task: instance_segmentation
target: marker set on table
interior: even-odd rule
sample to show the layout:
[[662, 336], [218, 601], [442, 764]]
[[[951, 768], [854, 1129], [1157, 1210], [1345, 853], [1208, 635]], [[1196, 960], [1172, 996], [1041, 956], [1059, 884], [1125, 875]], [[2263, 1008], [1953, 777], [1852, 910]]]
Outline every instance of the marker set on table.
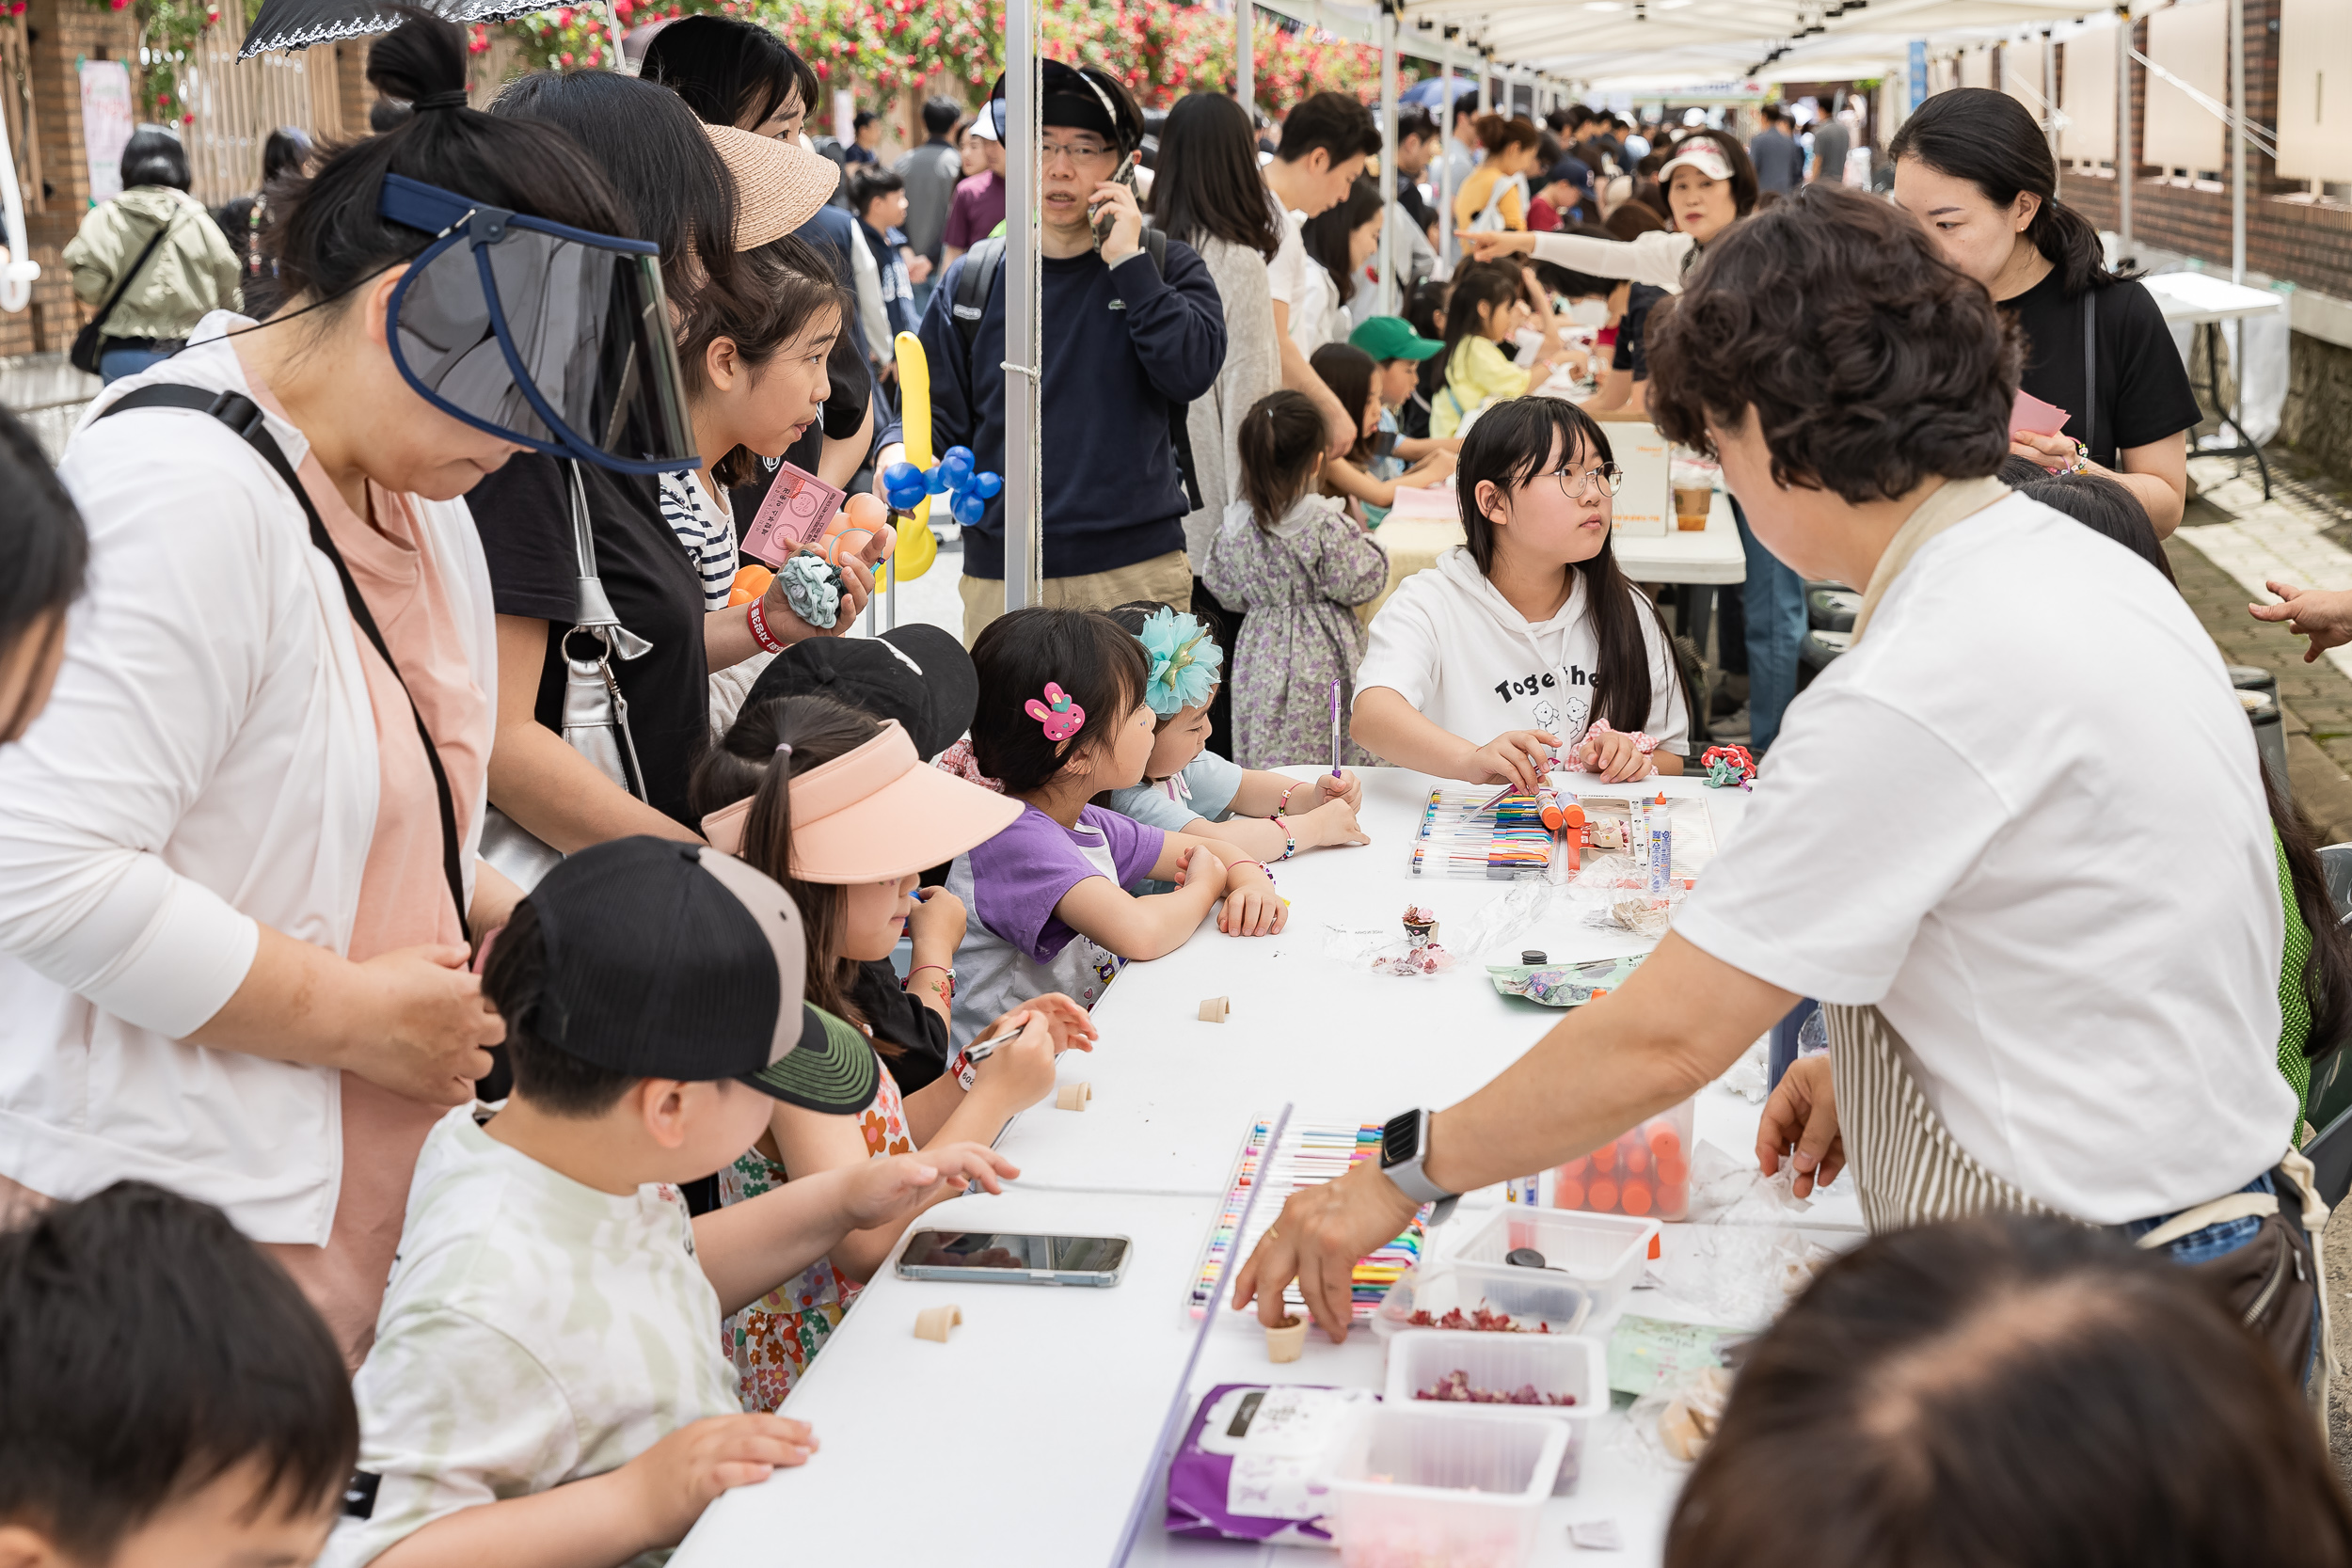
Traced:
[[[1272, 1227], [1291, 1193], [1339, 1178], [1354, 1164], [1379, 1159], [1382, 1125], [1290, 1121], [1279, 1144], [1268, 1149], [1275, 1123], [1269, 1118], [1255, 1121], [1236, 1161], [1226, 1199], [1205, 1246], [1187, 1301], [1188, 1313], [1197, 1319], [1218, 1298], [1230, 1265], [1248, 1257], [1264, 1232]], [[1352, 1278], [1354, 1317], [1368, 1318], [1401, 1275], [1419, 1260], [1422, 1238], [1419, 1218], [1405, 1233], [1358, 1260]], [[1252, 1188], [1263, 1185], [1245, 1234], [1239, 1227]], [[1294, 1283], [1285, 1299], [1302, 1318], [1307, 1308]]]

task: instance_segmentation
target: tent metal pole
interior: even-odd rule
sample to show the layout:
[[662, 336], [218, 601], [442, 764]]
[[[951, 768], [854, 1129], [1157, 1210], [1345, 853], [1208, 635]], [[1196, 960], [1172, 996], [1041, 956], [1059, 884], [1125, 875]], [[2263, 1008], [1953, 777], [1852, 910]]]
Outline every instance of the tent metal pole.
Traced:
[[2042, 61], [2043, 118], [2045, 132], [2054, 163], [2058, 160], [2059, 150], [2058, 103], [2059, 95], [2056, 46], [2051, 29], [2044, 28], [2042, 33]]
[[1008, 612], [1041, 602], [1042, 541], [1039, 367], [1041, 362], [1040, 155], [1041, 86], [1037, 50], [1035, 0], [1007, 0], [1005, 144], [1009, 243], [1002, 276], [1006, 303], [1005, 365], [1006, 448], [1003, 498], [1005, 608]]
[[1440, 255], [1450, 268], [1455, 256], [1454, 203], [1454, 114], [1457, 102], [1454, 86], [1454, 47], [1450, 39], [1441, 44], [1441, 93], [1443, 102], [1438, 113], [1441, 154], [1439, 165], [1440, 205], [1439, 221]]
[[1234, 0], [1234, 28], [1236, 65], [1235, 96], [1250, 119], [1252, 141], [1255, 142], [1253, 0]]
[[1492, 63], [1490, 55], [1482, 48], [1478, 55], [1478, 110], [1482, 117], [1492, 112], [1491, 90], [1491, 74]]
[[2230, 106], [2234, 117], [2229, 125], [2232, 150], [2232, 281], [2243, 285], [2246, 267], [2246, 228], [2247, 138], [2245, 129], [2249, 114], [2246, 93], [2245, 70], [2244, 0], [2228, 0], [2228, 56], [2230, 75]]
[[1380, 117], [1384, 145], [1380, 158], [1381, 219], [1377, 261], [1379, 278], [1377, 295], [1379, 314], [1395, 314], [1398, 299], [1394, 270], [1395, 255], [1393, 233], [1396, 211], [1397, 71], [1397, 24], [1394, 13], [1384, 5], [1380, 13], [1381, 68]]

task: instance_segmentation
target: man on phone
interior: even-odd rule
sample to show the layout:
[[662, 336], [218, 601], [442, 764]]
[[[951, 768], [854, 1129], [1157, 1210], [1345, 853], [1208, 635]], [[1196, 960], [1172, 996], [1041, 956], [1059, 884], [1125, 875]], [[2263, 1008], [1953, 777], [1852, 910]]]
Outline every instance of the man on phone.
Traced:
[[[1206, 266], [1188, 245], [1145, 231], [1133, 177], [1144, 119], [1124, 86], [1104, 70], [1047, 60], [1042, 66], [1041, 142], [1032, 150], [1007, 143], [1008, 155], [1038, 158], [1042, 310], [1041, 399], [1044, 605], [1104, 608], [1141, 598], [1188, 607], [1193, 578], [1181, 523], [1190, 510], [1177, 444], [1187, 404], [1213, 387], [1227, 350], [1221, 300]], [[1005, 468], [1006, 286], [1001, 238], [977, 244], [947, 267], [917, 329], [930, 366], [934, 450], [969, 446], [985, 470]], [[1003, 498], [963, 532], [963, 633], [967, 646], [1005, 607]], [[1001, 78], [981, 118], [1005, 136]], [[891, 449], [877, 458], [877, 474], [901, 455]]]

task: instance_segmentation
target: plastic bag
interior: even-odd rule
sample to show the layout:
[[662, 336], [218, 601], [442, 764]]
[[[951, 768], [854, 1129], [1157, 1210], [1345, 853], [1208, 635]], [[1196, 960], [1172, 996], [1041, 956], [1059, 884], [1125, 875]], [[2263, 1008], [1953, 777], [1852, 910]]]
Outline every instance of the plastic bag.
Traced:
[[1417, 944], [1383, 929], [1327, 926], [1324, 955], [1347, 965], [1379, 974], [1424, 977], [1449, 972], [1454, 965], [1454, 955], [1435, 940]]
[[1526, 944], [1524, 939], [1550, 910], [1556, 890], [1544, 877], [1531, 873], [1516, 877], [1502, 896], [1488, 900], [1476, 913], [1454, 927], [1454, 946], [1463, 957], [1474, 962], [1501, 948], [1514, 958]]
[[1732, 1389], [1732, 1374], [1720, 1367], [1698, 1368], [1672, 1387], [1662, 1387], [1637, 1400], [1630, 1410], [1629, 1425], [1653, 1458], [1678, 1468], [1696, 1460], [1716, 1433]]

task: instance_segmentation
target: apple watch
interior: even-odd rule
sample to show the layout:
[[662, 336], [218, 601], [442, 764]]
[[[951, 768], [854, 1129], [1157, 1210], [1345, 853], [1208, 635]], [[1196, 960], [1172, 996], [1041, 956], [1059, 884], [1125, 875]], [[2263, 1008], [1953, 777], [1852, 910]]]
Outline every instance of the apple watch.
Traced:
[[1460, 1196], [1435, 1184], [1424, 1173], [1423, 1164], [1428, 1151], [1431, 1113], [1424, 1109], [1412, 1109], [1389, 1119], [1382, 1128], [1380, 1170], [1415, 1204], [1431, 1203], [1435, 1205], [1427, 1223], [1432, 1226], [1443, 1223], [1453, 1212]]

